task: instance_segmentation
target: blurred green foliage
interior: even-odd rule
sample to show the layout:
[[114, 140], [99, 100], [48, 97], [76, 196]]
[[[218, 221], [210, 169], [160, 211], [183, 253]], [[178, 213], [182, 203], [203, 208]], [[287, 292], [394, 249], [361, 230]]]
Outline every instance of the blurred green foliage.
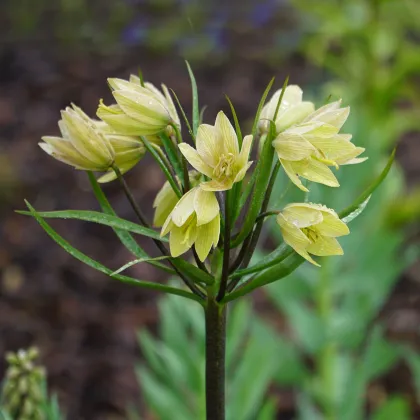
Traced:
[[44, 368], [36, 364], [39, 355], [37, 348], [31, 348], [27, 350], [20, 350], [15, 353], [7, 353], [6, 358], [8, 366], [2, 385], [0, 395], [0, 420], [63, 420], [64, 416], [59, 408], [57, 396], [54, 394], [50, 397], [48, 393], [46, 382], [46, 374]]
[[[147, 405], [160, 420], [172, 420], [175, 413], [184, 420], [194, 420], [205, 419], [204, 373], [205, 369], [205, 333], [203, 309], [194, 302], [168, 295], [159, 300], [159, 338], [154, 338], [146, 329], [139, 332], [139, 342], [145, 362], [138, 365], [137, 372], [139, 383]], [[269, 420], [274, 418], [276, 408], [274, 401], [266, 397], [273, 373], [277, 369], [279, 362], [279, 341], [274, 330], [259, 318], [252, 309], [249, 301], [243, 300], [232, 306], [228, 315], [226, 360], [227, 366], [227, 419], [256, 420]], [[133, 406], [130, 410], [130, 420], [141, 419]]]

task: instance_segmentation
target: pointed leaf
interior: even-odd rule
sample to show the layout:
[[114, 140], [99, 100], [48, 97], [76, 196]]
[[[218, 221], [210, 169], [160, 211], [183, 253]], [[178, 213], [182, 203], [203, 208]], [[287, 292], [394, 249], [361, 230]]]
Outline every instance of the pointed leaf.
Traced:
[[252, 129], [252, 135], [255, 137], [257, 133], [258, 125], [260, 117], [261, 112], [264, 105], [269, 92], [275, 80], [274, 76], [270, 81], [265, 90], [263, 94], [259, 103], [254, 121]]
[[[167, 239], [160, 236], [160, 233], [145, 227], [118, 217], [103, 213], [94, 211], [76, 210], [63, 210], [59, 211], [54, 211], [38, 212], [39, 216], [45, 218], [74, 219], [96, 223], [142, 235], [165, 242], [167, 242]], [[30, 215], [32, 212], [24, 211], [17, 211], [19, 214]], [[27, 205], [30, 204], [26, 202]]]
[[122, 266], [120, 268], [115, 271], [111, 273], [111, 276], [115, 276], [115, 275], [120, 273], [130, 267], [137, 264], [144, 262], [158, 261], [171, 258], [172, 257], [166, 256], [160, 256], [162, 257], [158, 257], [138, 258], [140, 259], [133, 260]]
[[395, 156], [396, 149], [394, 149], [391, 154], [386, 165], [379, 176], [376, 179], [354, 202], [354, 203], [339, 213], [339, 216], [341, 219], [351, 214], [359, 209], [362, 204], [366, 202], [371, 195], [380, 185], [384, 180], [389, 172], [392, 166]]
[[198, 95], [197, 84], [192, 70], [187, 60], [186, 63], [191, 82], [192, 92], [192, 123], [193, 133], [196, 137], [200, 119], [200, 115], [198, 99]]
[[[111, 275], [112, 270], [99, 263], [72, 246], [49, 225], [45, 221], [28, 202], [26, 202], [31, 214], [51, 238], [66, 251], [75, 258], [89, 266], [107, 275]], [[147, 288], [156, 290], [189, 298], [196, 301], [200, 301], [200, 298], [187, 291], [160, 284], [144, 281], [121, 275], [117, 275], [112, 277], [112, 278], [131, 285]]]

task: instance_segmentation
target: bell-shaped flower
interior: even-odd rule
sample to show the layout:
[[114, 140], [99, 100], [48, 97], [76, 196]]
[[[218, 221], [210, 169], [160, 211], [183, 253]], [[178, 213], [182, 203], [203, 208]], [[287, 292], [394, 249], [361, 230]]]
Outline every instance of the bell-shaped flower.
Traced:
[[315, 108], [313, 103], [308, 101], [302, 101], [303, 92], [299, 86], [295, 85], [290, 85], [286, 87], [275, 121], [274, 120], [275, 113], [282, 90], [282, 89], [277, 90], [269, 101], [265, 105], [262, 110], [260, 116], [259, 127], [261, 134], [268, 133], [270, 126], [270, 121], [274, 122], [276, 126], [276, 132], [279, 133], [291, 126], [300, 122], [313, 112]]
[[113, 163], [115, 158], [115, 153], [113, 148], [107, 137], [81, 109], [73, 105], [73, 108], [67, 107], [61, 114], [62, 118], [58, 123], [61, 133], [61, 137], [55, 136], [46, 136], [42, 137], [43, 142], [38, 145], [47, 153], [57, 159], [78, 169], [94, 171], [105, 171], [109, 169]]
[[309, 191], [301, 182], [300, 177], [315, 182], [334, 187], [338, 187], [339, 183], [329, 166], [334, 166], [337, 170], [340, 165], [353, 164], [362, 162], [368, 158], [357, 158], [365, 149], [361, 147], [356, 147], [351, 141], [351, 135], [338, 133], [349, 115], [349, 107], [340, 108], [341, 100], [322, 107], [308, 116], [300, 123], [290, 127], [278, 135], [272, 144], [285, 171], [294, 184], [304, 191]]
[[[177, 196], [172, 187], [168, 181], [166, 181], [161, 189], [158, 193], [153, 203], [153, 208], [155, 208], [155, 212], [154, 216], [153, 225], [156, 227], [162, 227], [167, 218], [172, 211], [179, 200], [178, 196]], [[195, 171], [189, 171], [189, 179], [191, 187], [197, 186], [202, 175]]]
[[331, 209], [319, 204], [305, 203], [294, 203], [286, 206], [277, 216], [277, 222], [280, 227], [284, 241], [303, 257], [313, 264], [319, 266], [319, 264], [314, 261], [309, 254], [319, 256], [342, 255], [343, 251], [336, 238], [337, 237], [349, 234], [349, 230], [346, 224], [340, 220], [337, 214]]
[[128, 135], [153, 135], [165, 130], [170, 123], [174, 122], [171, 117], [167, 102], [164, 97], [159, 91], [159, 95], [154, 91], [135, 83], [130, 82], [122, 79], [112, 78], [107, 80], [113, 90], [112, 92], [118, 106], [113, 105], [107, 106], [101, 102], [96, 115], [121, 134]]
[[181, 198], [167, 218], [162, 228], [161, 237], [170, 232], [170, 251], [172, 256], [176, 257], [186, 252], [194, 245], [195, 249], [200, 260], [204, 261], [207, 257], [212, 247], [216, 246], [219, 240], [220, 232], [220, 217], [219, 206], [214, 192], [202, 190], [200, 187], [196, 187], [189, 191]]
[[181, 152], [193, 167], [211, 179], [210, 181], [201, 184], [201, 189], [209, 191], [222, 191], [231, 189], [233, 184], [242, 180], [251, 164], [248, 160], [252, 144], [252, 135], [245, 136], [243, 142], [241, 150], [239, 150], [238, 138], [232, 125], [224, 113], [220, 111], [217, 116], [214, 126], [206, 124], [201, 124], [198, 129], [196, 139], [196, 149], [185, 143], [178, 144]]

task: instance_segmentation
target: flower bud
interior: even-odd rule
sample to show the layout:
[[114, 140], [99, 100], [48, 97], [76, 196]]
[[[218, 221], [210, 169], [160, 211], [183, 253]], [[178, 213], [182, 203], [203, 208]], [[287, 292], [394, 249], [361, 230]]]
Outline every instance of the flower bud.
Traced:
[[172, 121], [167, 102], [164, 97], [159, 91], [159, 95], [154, 91], [150, 89], [122, 79], [112, 78], [107, 80], [113, 90], [113, 95], [117, 103], [118, 107], [112, 106], [108, 107], [102, 104], [99, 107], [97, 115], [119, 133], [126, 135], [150, 135], [157, 134], [165, 129]]
[[45, 142], [38, 145], [47, 153], [57, 159], [78, 169], [96, 171], [102, 171], [106, 170], [112, 165], [114, 158], [114, 152], [109, 142], [101, 131], [97, 128], [92, 120], [79, 108], [73, 105], [73, 108], [67, 107], [62, 113], [62, 120], [58, 122], [62, 137], [45, 136], [41, 139]]
[[346, 224], [340, 220], [337, 214], [331, 209], [319, 204], [305, 203], [295, 203], [287, 205], [277, 216], [277, 222], [280, 227], [284, 241], [303, 257], [314, 265], [319, 266], [319, 264], [313, 260], [309, 254], [319, 256], [342, 255], [343, 251], [339, 243], [335, 238], [341, 236], [349, 234], [349, 230]]

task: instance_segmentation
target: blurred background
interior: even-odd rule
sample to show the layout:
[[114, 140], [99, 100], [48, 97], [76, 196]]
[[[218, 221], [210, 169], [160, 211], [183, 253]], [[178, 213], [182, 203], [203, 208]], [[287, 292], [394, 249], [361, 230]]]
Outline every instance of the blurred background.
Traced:
[[[106, 77], [127, 77], [141, 68], [146, 80], [173, 88], [187, 111], [191, 108], [191, 88], [183, 59], [189, 59], [198, 81], [200, 105], [208, 105], [203, 118], [210, 123], [221, 108], [230, 116], [224, 93], [230, 96], [245, 131], [250, 128], [261, 94], [273, 74], [279, 89], [287, 75], [304, 89], [305, 98], [319, 105], [339, 97], [353, 109], [344, 131], [353, 134], [354, 143], [367, 148], [368, 162], [340, 171], [342, 188], [334, 190], [313, 185], [310, 201], [321, 201], [338, 210], [347, 206], [379, 173], [396, 144], [398, 162], [361, 217], [350, 226], [354, 233], [342, 241], [346, 256], [326, 261], [321, 271], [305, 265], [290, 277], [254, 293], [250, 299], [232, 308], [229, 335], [228, 418], [237, 420], [270, 419], [420, 419], [420, 265], [419, 261], [420, 211], [420, 3], [416, 0], [319, 0], [315, 3], [309, 0], [53, 0], [1, 0], [0, 15], [0, 379], [6, 370], [5, 352], [35, 345], [41, 350], [40, 362], [47, 368], [49, 389], [56, 393], [66, 419], [203, 419], [202, 373], [196, 371], [203, 364], [201, 312], [174, 298], [160, 298], [155, 293], [122, 285], [73, 259], [54, 243], [32, 219], [14, 213], [27, 198], [37, 210], [98, 209], [86, 175], [50, 158], [36, 146], [42, 135], [56, 135], [60, 109], [73, 102], [94, 117], [99, 99], [111, 102]], [[76, 221], [55, 221], [51, 224], [72, 244], [114, 269], [132, 259], [110, 229]], [[126, 178], [148, 216], [152, 216], [152, 200], [165, 179], [148, 156]], [[135, 220], [116, 182], [103, 187], [119, 216]], [[303, 199], [280, 173], [272, 206]], [[147, 264], [132, 266], [129, 274], [142, 279], [162, 281], [163, 275]], [[274, 224], [267, 223], [259, 256], [282, 241]], [[150, 243], [142, 238], [142, 247], [152, 251]]]

